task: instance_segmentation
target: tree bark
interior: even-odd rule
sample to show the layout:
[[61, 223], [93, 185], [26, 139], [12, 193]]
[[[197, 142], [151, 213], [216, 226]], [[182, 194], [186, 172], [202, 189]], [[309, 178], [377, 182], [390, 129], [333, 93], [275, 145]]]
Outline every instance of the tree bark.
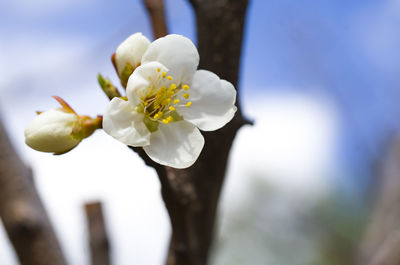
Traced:
[[[243, 124], [252, 124], [242, 116], [239, 101], [237, 101], [238, 111], [233, 120], [224, 127], [214, 132], [203, 132], [205, 139], [205, 146], [199, 158], [192, 167], [180, 170], [159, 165], [150, 160], [141, 148], [131, 148], [143, 158], [147, 165], [152, 166], [157, 172], [161, 181], [162, 196], [170, 217], [172, 228], [172, 233], [167, 260], [167, 265], [207, 265], [209, 250], [212, 242], [217, 206], [226, 170], [230, 148], [238, 130]], [[238, 88], [239, 68], [246, 11], [248, 0], [191, 0], [195, 12], [197, 25], [198, 45], [200, 56], [200, 68], [212, 71]]]
[[365, 236], [362, 242], [360, 249], [359, 258], [357, 264], [362, 265], [396, 265], [400, 264], [400, 178], [400, 137], [397, 137], [390, 146], [390, 149], [382, 166], [382, 170], [378, 174], [379, 179], [377, 181], [379, 184], [376, 195], [375, 205], [373, 206], [370, 221], [367, 227]]
[[20, 264], [25, 265], [65, 265], [67, 264], [60, 247], [58, 240], [35, 187], [31, 170], [21, 160], [13, 148], [7, 135], [5, 129], [0, 120], [0, 215], [9, 238], [17, 254]]
[[103, 213], [102, 206], [101, 202], [93, 202], [85, 204], [85, 211], [87, 220], [87, 224], [89, 236], [89, 241], [91, 261], [91, 265], [111, 265], [110, 254], [110, 246], [107, 234]]

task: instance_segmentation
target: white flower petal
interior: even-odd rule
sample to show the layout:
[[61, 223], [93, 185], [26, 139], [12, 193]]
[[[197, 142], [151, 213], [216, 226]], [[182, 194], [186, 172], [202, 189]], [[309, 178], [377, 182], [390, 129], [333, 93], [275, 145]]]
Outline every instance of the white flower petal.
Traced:
[[119, 74], [123, 71], [127, 63], [133, 66], [135, 69], [140, 63], [143, 55], [149, 46], [150, 42], [147, 38], [140, 33], [135, 33], [129, 37], [124, 41], [120, 44], [116, 50], [115, 58], [117, 70]]
[[169, 80], [167, 79], [160, 78], [162, 72], [167, 72], [168, 70], [165, 66], [157, 62], [151, 62], [137, 67], [131, 75], [128, 80], [126, 92], [129, 101], [134, 108], [138, 104], [146, 97], [148, 89], [159, 88], [156, 86], [161, 86], [161, 83], [169, 83]]
[[177, 107], [177, 111], [184, 117], [184, 119], [196, 125], [200, 129], [206, 131], [212, 131], [221, 128], [232, 119], [237, 109], [234, 104], [236, 99], [236, 91], [231, 83], [225, 80], [221, 80], [217, 75], [209, 71], [204, 70], [200, 70], [195, 73], [191, 86], [191, 87], [188, 91], [189, 99], [193, 104], [189, 107]]
[[193, 76], [199, 64], [199, 55], [196, 48], [190, 39], [180, 35], [172, 34], [158, 39], [151, 43], [142, 58], [142, 64], [144, 64], [153, 61], [157, 61], [163, 64], [169, 69], [169, 73], [173, 78], [174, 82], [178, 84], [183, 83], [189, 83]]
[[79, 144], [80, 140], [71, 136], [73, 128], [78, 122], [78, 117], [74, 114], [65, 112], [58, 109], [54, 109], [42, 113], [39, 115], [26, 127], [24, 132], [26, 144], [37, 151], [59, 153], [67, 151]]
[[123, 100], [119, 98], [113, 98], [107, 107], [103, 116], [103, 127], [104, 131], [113, 137], [125, 144], [132, 146], [144, 146], [150, 144], [150, 133], [149, 131], [143, 122], [143, 114], [137, 113], [129, 102]]
[[151, 145], [143, 147], [148, 156], [157, 163], [176, 168], [186, 168], [192, 165], [197, 159], [204, 145], [204, 139], [199, 130], [191, 123], [184, 121], [180, 121], [176, 122], [173, 122], [166, 125], [160, 124], [159, 129], [151, 135]]

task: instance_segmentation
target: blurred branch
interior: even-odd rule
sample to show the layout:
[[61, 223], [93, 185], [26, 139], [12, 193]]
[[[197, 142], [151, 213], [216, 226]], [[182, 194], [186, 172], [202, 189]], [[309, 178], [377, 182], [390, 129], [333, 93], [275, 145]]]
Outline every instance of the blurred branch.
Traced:
[[390, 149], [384, 163], [378, 179], [379, 183], [376, 196], [376, 200], [365, 236], [360, 249], [360, 253], [358, 263], [360, 265], [396, 265], [400, 264], [400, 179], [400, 137], [397, 137], [390, 146]]
[[[152, 166], [159, 175], [162, 189], [162, 196], [168, 211], [172, 226], [172, 233], [169, 251], [167, 259], [167, 265], [207, 265], [209, 250], [212, 242], [217, 206], [225, 174], [229, 154], [232, 143], [239, 128], [244, 125], [253, 123], [243, 117], [238, 99], [237, 104], [238, 110], [233, 120], [223, 128], [215, 132], [204, 132], [205, 140], [205, 146], [197, 162], [190, 168], [179, 170], [159, 165], [146, 156], [142, 148], [131, 148], [141, 156], [147, 165]], [[201, 60], [199, 68], [213, 71], [222, 78], [231, 82], [238, 89], [239, 67], [245, 19], [248, 0], [192, 0], [191, 3], [195, 11], [197, 24], [198, 46]], [[166, 28], [162, 31], [156, 28], [159, 23], [165, 23], [165, 14], [155, 15], [154, 7], [158, 5], [158, 12], [163, 12], [162, 1], [144, 1], [147, 5], [156, 39], [167, 33]], [[164, 21], [154, 23], [157, 16]]]
[[89, 240], [91, 259], [91, 265], [111, 265], [110, 256], [110, 246], [106, 230], [105, 223], [103, 215], [102, 206], [101, 202], [93, 202], [85, 204], [85, 211], [87, 219], [87, 223], [89, 235]]
[[168, 31], [167, 26], [165, 13], [163, 0], [142, 0], [147, 9], [148, 14], [149, 14], [152, 26], [153, 31], [153, 35], [155, 39], [162, 37], [166, 35]]
[[21, 160], [12, 146], [3, 125], [0, 120], [0, 215], [9, 238], [17, 254], [20, 264], [25, 265], [66, 265], [66, 261], [61, 250], [58, 240], [34, 184], [32, 173], [30, 169]]

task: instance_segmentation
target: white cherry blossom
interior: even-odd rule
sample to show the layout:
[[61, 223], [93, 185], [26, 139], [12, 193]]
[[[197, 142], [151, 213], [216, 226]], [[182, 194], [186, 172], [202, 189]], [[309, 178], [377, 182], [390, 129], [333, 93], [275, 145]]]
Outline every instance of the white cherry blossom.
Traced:
[[236, 92], [232, 84], [226, 80], [222, 80], [214, 73], [204, 70], [198, 70], [199, 56], [196, 47], [189, 39], [180, 35], [169, 35], [156, 40], [150, 44], [142, 56], [141, 63], [130, 76], [127, 85], [127, 100], [120, 98], [113, 98], [107, 107], [103, 117], [103, 130], [121, 142], [134, 147], [143, 147], [148, 156], [157, 163], [176, 168], [186, 168], [192, 165], [198, 157], [204, 145], [204, 139], [199, 130], [210, 131], [216, 130], [222, 127], [232, 119], [236, 111], [235, 103], [236, 97]]

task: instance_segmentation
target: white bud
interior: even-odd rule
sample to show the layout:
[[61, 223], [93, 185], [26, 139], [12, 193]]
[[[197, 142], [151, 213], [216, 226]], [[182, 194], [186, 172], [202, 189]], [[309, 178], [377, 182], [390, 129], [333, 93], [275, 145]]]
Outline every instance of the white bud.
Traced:
[[129, 37], [119, 45], [116, 51], [115, 56], [115, 61], [118, 72], [120, 75], [126, 66], [126, 64], [130, 64], [133, 68], [133, 69], [137, 67], [140, 63], [143, 55], [149, 46], [150, 42], [142, 33], [135, 33]]
[[78, 145], [81, 139], [73, 136], [73, 129], [80, 125], [77, 115], [63, 111], [60, 109], [53, 109], [39, 114], [25, 129], [25, 140], [26, 144], [37, 151], [46, 152], [51, 152], [56, 154], [60, 154], [68, 151]]

